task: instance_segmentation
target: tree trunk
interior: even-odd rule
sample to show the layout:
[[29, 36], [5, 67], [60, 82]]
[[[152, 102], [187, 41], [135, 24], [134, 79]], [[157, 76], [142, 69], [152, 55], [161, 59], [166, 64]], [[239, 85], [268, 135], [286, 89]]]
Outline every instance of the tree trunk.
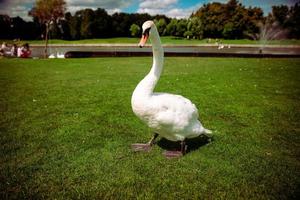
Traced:
[[46, 26], [45, 37], [45, 45], [44, 54], [44, 58], [48, 58], [48, 38], [49, 28], [49, 24], [50, 23], [46, 22]]

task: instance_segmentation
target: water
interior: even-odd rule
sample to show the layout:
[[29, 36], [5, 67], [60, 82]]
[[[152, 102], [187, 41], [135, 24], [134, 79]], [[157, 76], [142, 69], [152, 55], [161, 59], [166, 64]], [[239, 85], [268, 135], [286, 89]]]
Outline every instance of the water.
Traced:
[[[197, 46], [164, 46], [164, 51], [172, 53], [178, 53], [178, 55], [186, 53], [195, 53], [212, 54], [216, 55], [220, 54], [220, 56], [228, 54], [239, 56], [240, 54], [253, 55], [258, 54], [257, 48], [258, 50], [261, 45], [231, 45], [229, 49], [227, 45], [222, 49], [218, 49], [217, 45], [201, 45]], [[61, 55], [71, 51], [88, 52], [97, 52], [101, 54], [101, 51], [105, 53], [109, 52], [112, 57], [117, 52], [147, 52], [151, 53], [152, 51], [151, 47], [147, 46], [144, 48], [140, 48], [136, 45], [115, 45], [111, 46], [103, 45], [50, 45], [51, 51], [55, 56], [58, 51]], [[283, 55], [300, 55], [300, 46], [283, 46], [273, 45], [264, 47], [264, 54]], [[31, 45], [32, 55], [34, 57], [38, 57], [42, 58], [43, 54], [44, 46], [40, 45]]]
[[268, 43], [272, 40], [279, 40], [286, 39], [288, 34], [288, 32], [287, 30], [282, 28], [278, 23], [279, 22], [274, 22], [272, 23], [267, 21], [265, 24], [261, 24], [260, 27], [260, 31], [259, 38], [258, 36], [260, 46], [259, 51], [259, 53], [263, 53], [263, 51]]

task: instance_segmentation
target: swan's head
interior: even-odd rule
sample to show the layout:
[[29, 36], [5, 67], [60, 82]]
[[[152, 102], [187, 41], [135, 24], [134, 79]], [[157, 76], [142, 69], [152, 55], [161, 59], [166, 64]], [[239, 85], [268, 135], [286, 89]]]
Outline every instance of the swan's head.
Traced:
[[155, 25], [153, 21], [150, 20], [145, 22], [144, 23], [142, 26], [142, 37], [140, 41], [139, 46], [141, 48], [146, 44], [147, 40], [154, 30], [155, 29]]

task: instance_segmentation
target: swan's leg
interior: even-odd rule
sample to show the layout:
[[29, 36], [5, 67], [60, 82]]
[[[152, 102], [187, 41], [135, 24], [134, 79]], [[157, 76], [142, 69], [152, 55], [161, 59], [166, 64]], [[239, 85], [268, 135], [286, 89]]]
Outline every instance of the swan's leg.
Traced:
[[213, 134], [211, 130], [207, 129], [205, 129], [205, 133], [204, 134], [207, 138], [207, 140], [209, 143], [212, 142]]
[[155, 144], [155, 141], [159, 134], [158, 133], [154, 133], [153, 138], [152, 136], [151, 140], [147, 143], [151, 146]]
[[187, 148], [186, 141], [184, 140], [182, 141], [181, 142], [181, 151], [182, 155], [185, 155], [187, 150]]
[[180, 142], [181, 146], [180, 151], [165, 151], [164, 154], [167, 158], [176, 158], [181, 157], [186, 154], [187, 148], [186, 141], [184, 140]]
[[156, 134], [155, 132], [153, 136], [151, 139], [148, 143], [145, 144], [141, 143], [132, 144], [131, 146], [133, 150], [137, 152], [138, 151], [146, 151], [146, 152], [150, 151], [152, 146], [155, 144], [155, 140], [158, 136], [157, 132]]

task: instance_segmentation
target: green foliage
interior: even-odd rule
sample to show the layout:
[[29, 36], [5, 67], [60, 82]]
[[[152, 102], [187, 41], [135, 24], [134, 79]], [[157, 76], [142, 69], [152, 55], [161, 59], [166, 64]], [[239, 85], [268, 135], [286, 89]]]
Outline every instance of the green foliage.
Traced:
[[158, 31], [161, 36], [166, 35], [166, 30], [167, 24], [165, 19], [163, 18], [161, 18], [157, 21], [156, 19], [155, 22], [156, 26]]
[[75, 14], [81, 16], [81, 21], [80, 32], [81, 38], [85, 39], [88, 38], [93, 38], [93, 25], [95, 17], [94, 11], [91, 9], [85, 9]]
[[77, 38], [77, 40], [81, 38], [80, 30], [81, 26], [81, 21], [80, 17], [76, 16], [76, 13], [75, 16], [72, 16], [71, 13], [66, 13], [66, 16], [71, 16], [66, 19], [70, 29], [70, 39], [76, 40]]
[[[150, 16], [149, 14], [141, 14], [115, 13], [111, 16], [103, 9], [99, 8], [95, 10], [87, 9], [80, 10], [74, 14], [66, 13], [64, 19], [58, 20], [53, 25], [51, 37], [72, 40], [97, 38], [118, 37], [131, 37], [132, 33], [130, 30], [132, 24], [137, 24], [140, 28], [145, 20], [154, 20], [156, 24], [158, 31], [161, 36], [167, 36], [186, 37], [198, 39], [207, 38], [244, 39], [259, 39], [260, 31], [260, 27], [268, 22], [273, 23], [278, 23], [282, 29], [286, 29], [286, 38], [300, 38], [300, 25], [299, 21], [300, 11], [298, 3], [293, 6], [289, 7], [285, 5], [273, 6], [272, 11], [267, 17], [264, 17], [262, 9], [257, 7], [246, 7], [239, 1], [235, 0], [231, 0], [226, 3], [209, 3], [202, 6], [187, 19], [171, 19], [163, 15]], [[48, 12], [36, 12], [36, 7], [34, 7], [29, 14], [33, 16], [34, 22], [30, 23], [18, 18], [11, 18], [5, 15], [0, 15], [0, 27], [4, 27], [0, 34], [0, 38], [7, 39], [13, 39], [17, 38], [26, 39], [36, 39], [40, 37], [42, 30], [45, 26], [43, 24], [45, 17]], [[45, 4], [41, 4], [42, 9], [48, 9], [52, 7], [46, 6], [52, 2], [63, 2], [63, 0], [50, 0]], [[63, 13], [65, 9], [59, 11], [59, 14]], [[43, 2], [46, 0], [40, 0], [37, 2]], [[23, 30], [33, 30], [28, 32]]]
[[225, 24], [222, 34], [224, 37], [224, 38], [229, 39], [233, 39], [230, 37], [234, 36], [235, 28], [234, 29], [234, 24], [231, 22], [229, 22]]
[[163, 158], [162, 140], [148, 153], [135, 153], [131, 151], [130, 144], [138, 142], [146, 142], [151, 136], [151, 131], [132, 113], [130, 100], [132, 92], [137, 84], [149, 70], [152, 61], [151, 57], [137, 58], [67, 59], [36, 60], [0, 59], [0, 131], [0, 190], [1, 199], [298, 199], [300, 174], [299, 169], [300, 119], [299, 113], [300, 59], [255, 59], [233, 58], [166, 58], [164, 71], [155, 91], [179, 94], [191, 99], [199, 109], [200, 117], [204, 125], [214, 131], [214, 140], [209, 144], [196, 142], [195, 149], [180, 159], [170, 160]]
[[193, 33], [191, 31], [187, 30], [186, 32], [185, 30], [184, 37], [188, 39], [194, 38], [193, 37]]
[[263, 19], [263, 11], [259, 8], [246, 8], [235, 0], [230, 0], [227, 4], [217, 3], [210, 3], [202, 7], [193, 14], [192, 17], [196, 17], [200, 19], [203, 24], [204, 30], [203, 37], [225, 38], [232, 39], [239, 39], [247, 37], [252, 34], [259, 33], [259, 29], [258, 25]]
[[299, 3], [296, 3], [295, 6], [293, 6], [290, 8], [288, 16], [286, 20], [286, 27], [288, 27], [290, 32], [290, 37], [295, 38], [300, 38], [300, 22], [299, 24], [300, 18], [300, 8]]
[[135, 37], [139, 37], [140, 35], [140, 27], [137, 25], [136, 24], [132, 24], [130, 28], [131, 34], [131, 36]]
[[285, 5], [275, 6], [272, 7], [272, 12], [268, 17], [267, 21], [270, 23], [275, 23], [276, 25], [281, 27], [281, 29], [285, 29], [289, 33], [289, 37], [296, 38], [300, 39], [300, 22], [299, 24], [300, 16], [300, 11], [299, 2], [293, 6], [289, 8], [289, 7]]
[[182, 20], [178, 20], [176, 26], [176, 31], [175, 36], [182, 37], [187, 30], [187, 20], [185, 19], [180, 19]]
[[201, 18], [196, 17], [192, 17], [188, 20], [187, 31], [185, 34], [185, 38], [187, 36], [191, 37], [195, 39], [203, 39], [204, 29], [203, 25], [202, 27], [202, 23], [200, 19]]
[[51, 23], [49, 27], [49, 38], [62, 38], [61, 31], [59, 27], [57, 22], [55, 21]]
[[275, 19], [273, 20], [281, 24], [284, 24], [287, 18], [288, 17], [286, 17], [289, 10], [288, 6], [284, 5], [279, 5], [281, 6], [272, 6], [272, 17]]
[[36, 0], [36, 2], [33, 8], [29, 11], [29, 15], [35, 17], [43, 24], [47, 24], [51, 22], [51, 21], [55, 21], [58, 19], [63, 17], [66, 9], [66, 2], [63, 0]]
[[175, 36], [176, 34], [177, 23], [177, 19], [172, 19], [168, 25], [166, 27], [166, 32], [165, 30], [166, 35], [170, 35]]
[[111, 37], [111, 32], [107, 30], [109, 30], [111, 25], [110, 25], [112, 20], [110, 16], [108, 14], [104, 9], [98, 8], [95, 12], [95, 18], [93, 21], [93, 37], [96, 38], [104, 38]]

